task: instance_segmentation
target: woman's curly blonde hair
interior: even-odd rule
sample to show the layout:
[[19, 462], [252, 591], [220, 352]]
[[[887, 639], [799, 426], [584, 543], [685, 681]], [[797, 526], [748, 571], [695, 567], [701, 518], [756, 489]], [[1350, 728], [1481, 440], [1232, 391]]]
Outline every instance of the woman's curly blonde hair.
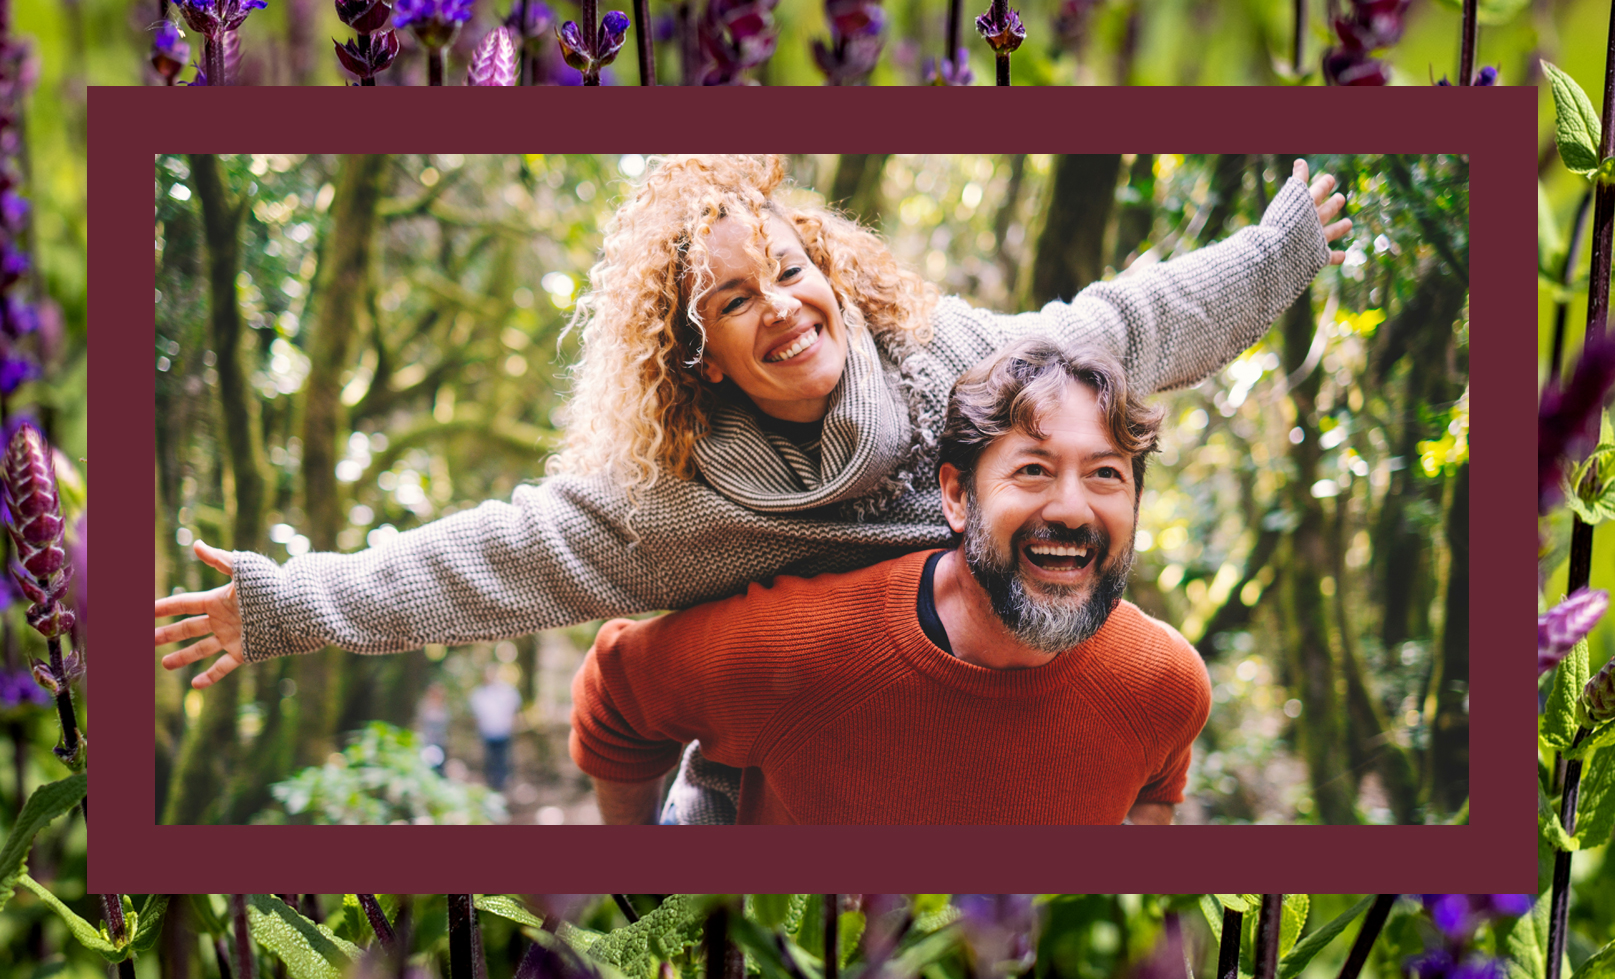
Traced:
[[[784, 181], [784, 165], [778, 156], [689, 156], [653, 158], [643, 182], [607, 224], [601, 258], [589, 272], [589, 289], [579, 300], [569, 328], [580, 329], [583, 354], [572, 370], [573, 392], [565, 414], [566, 435], [561, 453], [550, 461], [551, 472], [608, 473], [633, 496], [666, 475], [686, 480], [694, 475], [694, 445], [706, 432], [718, 391], [697, 372], [706, 341], [705, 327], [692, 306], [714, 284], [707, 242], [714, 223], [726, 217], [748, 222], [760, 237], [767, 215], [782, 217], [795, 228], [809, 257], [830, 282], [849, 331], [867, 329], [892, 349], [930, 342], [930, 313], [938, 297], [934, 286], [900, 265], [877, 235], [816, 202], [791, 205], [775, 196]], [[770, 262], [758, 247], [754, 256], [766, 266]]]

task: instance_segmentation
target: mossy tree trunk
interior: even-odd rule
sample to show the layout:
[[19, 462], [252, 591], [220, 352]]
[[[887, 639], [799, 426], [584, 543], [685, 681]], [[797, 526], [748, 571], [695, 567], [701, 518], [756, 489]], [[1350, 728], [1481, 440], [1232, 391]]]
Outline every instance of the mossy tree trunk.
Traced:
[[1104, 268], [1104, 243], [1114, 204], [1121, 159], [1120, 154], [1092, 155], [1064, 155], [1055, 159], [1044, 226], [1037, 242], [1027, 300], [1031, 309], [1056, 299], [1070, 300], [1083, 288], [1100, 278]]
[[883, 204], [881, 192], [881, 182], [886, 163], [891, 154], [843, 154], [839, 158], [830, 193], [830, 202], [867, 227], [878, 230], [883, 216]]

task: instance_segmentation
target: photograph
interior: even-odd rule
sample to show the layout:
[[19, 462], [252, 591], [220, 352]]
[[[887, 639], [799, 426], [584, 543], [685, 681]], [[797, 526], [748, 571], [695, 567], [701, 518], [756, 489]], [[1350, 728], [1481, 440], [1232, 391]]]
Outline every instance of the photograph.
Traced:
[[156, 190], [156, 819], [160, 824], [777, 823], [837, 824], [1460, 823], [1468, 821], [1468, 160], [1462, 156], [1278, 155], [343, 156], [158, 154]]

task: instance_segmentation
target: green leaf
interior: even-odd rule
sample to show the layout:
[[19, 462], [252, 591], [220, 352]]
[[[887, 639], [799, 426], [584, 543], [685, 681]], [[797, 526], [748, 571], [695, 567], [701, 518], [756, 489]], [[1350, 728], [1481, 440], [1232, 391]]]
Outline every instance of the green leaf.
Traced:
[[1565, 246], [1562, 234], [1556, 221], [1543, 184], [1538, 180], [1538, 216], [1539, 264], [1548, 261], [1558, 265], [1562, 263], [1561, 253]]
[[212, 895], [206, 894], [190, 894], [191, 906], [196, 913], [201, 930], [214, 937], [222, 936], [226, 930], [224, 923], [212, 902]]
[[36, 834], [57, 817], [69, 811], [85, 797], [87, 786], [87, 773], [79, 772], [62, 780], [40, 786], [29, 797], [0, 850], [0, 909], [4, 908], [14, 893], [14, 889], [25, 868], [24, 862]]
[[751, 894], [749, 903], [755, 919], [763, 928], [771, 930], [778, 928], [783, 924], [790, 909], [792, 894]]
[[1564, 750], [1562, 754], [1566, 759], [1586, 758], [1599, 748], [1615, 743], [1615, 721], [1611, 721], [1594, 729], [1592, 734], [1582, 740], [1581, 744], [1573, 748]]
[[659, 960], [673, 959], [701, 941], [706, 916], [715, 904], [727, 899], [727, 895], [671, 895], [658, 907], [631, 924], [614, 930], [591, 945], [588, 950], [589, 956], [617, 968], [630, 977], [650, 976]]
[[148, 895], [147, 900], [140, 910], [134, 935], [130, 942], [130, 950], [135, 953], [145, 952], [154, 945], [161, 932], [160, 926], [169, 901], [169, 895]]
[[858, 951], [860, 942], [866, 927], [866, 915], [861, 911], [842, 912], [838, 919], [838, 932], [839, 964], [844, 967]]
[[903, 950], [889, 962], [885, 975], [890, 979], [909, 979], [919, 974], [927, 967], [947, 957], [957, 948], [961, 938], [961, 932], [957, 929], [943, 929], [931, 933]]
[[16, 881], [31, 891], [61, 917], [75, 937], [82, 945], [99, 953], [110, 962], [119, 962], [128, 957], [129, 949], [113, 944], [101, 930], [72, 911], [51, 892], [25, 873], [21, 873]]
[[1308, 894], [1285, 894], [1283, 898], [1278, 956], [1282, 959], [1295, 945], [1304, 927], [1310, 906]]
[[329, 929], [303, 916], [279, 898], [271, 895], [254, 894], [247, 897], [247, 912], [252, 939], [274, 953], [286, 965], [290, 979], [341, 979], [347, 969], [363, 952], [358, 946], [340, 938]]
[[1562, 750], [1570, 749], [1579, 726], [1575, 714], [1575, 705], [1589, 678], [1588, 643], [1584, 637], [1558, 665], [1541, 722], [1541, 737], [1550, 746]]
[[[820, 973], [818, 962], [807, 957], [787, 963], [781, 950], [774, 937], [776, 933], [760, 926], [758, 922], [742, 916], [730, 919], [730, 937], [747, 952], [748, 960], [757, 966], [764, 979], [792, 979], [791, 967], [799, 968], [808, 979], [815, 979]], [[788, 948], [795, 948], [791, 943], [786, 943]]]
[[542, 929], [544, 925], [543, 920], [532, 914], [516, 897], [508, 895], [474, 895], [473, 905], [479, 910], [528, 926]]
[[1601, 123], [1585, 93], [1575, 80], [1545, 60], [1540, 63], [1550, 80], [1555, 106], [1555, 136], [1560, 156], [1568, 170], [1589, 177], [1598, 170], [1600, 161], [1599, 152]]
[[1615, 979], [1615, 941], [1602, 947], [1582, 964], [1572, 975], [1572, 979]]
[[1507, 971], [1507, 979], [1546, 979], [1545, 963], [1547, 946], [1549, 900], [1539, 895], [1530, 914], [1496, 925], [1499, 949], [1503, 952]]
[[1615, 751], [1604, 750], [1595, 753], [1584, 763], [1578, 799], [1575, 838], [1584, 850], [1608, 842], [1615, 827]]
[[1233, 895], [1218, 895], [1202, 894], [1199, 900], [1199, 906], [1210, 928], [1213, 939], [1213, 944], [1220, 944], [1223, 924], [1224, 910], [1228, 908], [1227, 903], [1219, 900], [1224, 897], [1238, 897]]
[[1301, 940], [1281, 959], [1278, 969], [1279, 979], [1291, 979], [1298, 974], [1354, 920], [1366, 911], [1373, 902], [1375, 895], [1368, 895], [1339, 915]]
[[1557, 812], [1548, 798], [1539, 781], [1538, 785], [1539, 803], [1539, 835], [1556, 849], [1571, 851], [1579, 849], [1579, 844], [1565, 832]]

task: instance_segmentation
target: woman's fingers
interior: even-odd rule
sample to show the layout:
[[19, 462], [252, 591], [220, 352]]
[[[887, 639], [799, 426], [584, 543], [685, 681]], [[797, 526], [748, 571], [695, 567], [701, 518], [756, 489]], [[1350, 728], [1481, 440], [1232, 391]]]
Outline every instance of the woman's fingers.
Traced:
[[211, 567], [226, 574], [233, 574], [233, 563], [229, 553], [212, 547], [197, 539], [194, 545], [194, 551], [197, 557]]
[[226, 653], [217, 660], [209, 669], [193, 678], [190, 685], [199, 690], [207, 688], [217, 682], [229, 673], [241, 665], [241, 660], [233, 653]]
[[1312, 182], [1309, 188], [1312, 198], [1316, 204], [1321, 206], [1336, 186], [1336, 181], [1332, 174], [1322, 174]]
[[155, 629], [155, 645], [160, 646], [186, 639], [208, 635], [213, 632], [213, 626], [209, 617], [205, 615], [201, 615]]
[[165, 669], [172, 670], [184, 667], [223, 650], [223, 645], [216, 636], [209, 636], [196, 643], [164, 656], [161, 662]]
[[1342, 212], [1345, 202], [1344, 195], [1336, 193], [1318, 205], [1317, 209], [1321, 222], [1327, 223]]
[[185, 593], [155, 599], [155, 617], [165, 617], [177, 615], [190, 615], [206, 613], [210, 592], [201, 593]]
[[1353, 226], [1353, 222], [1348, 218], [1335, 222], [1324, 227], [1324, 236], [1326, 240], [1331, 242], [1339, 239], [1345, 235]]
[[1294, 161], [1293, 168], [1293, 174], [1304, 183], [1308, 181], [1309, 170], [1304, 158], [1298, 158]]

